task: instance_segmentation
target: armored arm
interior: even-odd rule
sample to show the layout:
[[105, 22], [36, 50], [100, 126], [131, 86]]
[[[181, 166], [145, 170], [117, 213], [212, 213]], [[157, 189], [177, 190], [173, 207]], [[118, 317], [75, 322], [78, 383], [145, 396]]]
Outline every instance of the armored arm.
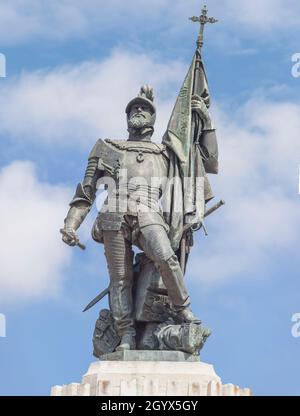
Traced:
[[191, 105], [193, 110], [198, 114], [201, 121], [201, 126], [202, 127], [198, 126], [197, 137], [196, 141], [199, 147], [204, 166], [206, 173], [218, 174], [218, 146], [216, 132], [213, 126], [210, 114], [205, 103], [204, 99], [200, 97], [195, 95], [192, 99]]
[[95, 156], [94, 148], [89, 157], [88, 162], [83, 181], [77, 185], [75, 194], [70, 204], [70, 208], [64, 221], [64, 228], [63, 241], [72, 246], [75, 244], [77, 238], [75, 233], [82, 223], [89, 212], [96, 197], [97, 186], [97, 182], [103, 173], [98, 168], [98, 161], [99, 157]]
[[97, 189], [96, 187], [97, 181], [100, 177], [100, 173], [97, 168], [98, 160], [95, 158], [89, 158], [83, 182], [78, 184], [76, 190], [75, 194], [70, 204], [70, 208], [67, 216], [64, 221], [65, 225], [65, 228], [76, 230], [78, 229], [90, 210], [95, 198]]
[[194, 95], [193, 94], [191, 103], [192, 109], [195, 112], [199, 115], [202, 125], [202, 131], [211, 130], [213, 130], [213, 126], [210, 114], [204, 99], [203, 98], [198, 96], [199, 95]]

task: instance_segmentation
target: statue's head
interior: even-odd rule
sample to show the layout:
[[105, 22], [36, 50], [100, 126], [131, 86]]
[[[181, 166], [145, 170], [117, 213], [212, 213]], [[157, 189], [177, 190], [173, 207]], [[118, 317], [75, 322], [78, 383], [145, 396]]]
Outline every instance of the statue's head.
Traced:
[[128, 130], [142, 131], [148, 129], [154, 131], [154, 125], [156, 117], [156, 111], [155, 107], [153, 103], [154, 97], [153, 92], [153, 88], [147, 85], [143, 85], [145, 86], [141, 87], [140, 94], [129, 102], [126, 108], [127, 120], [128, 126]]

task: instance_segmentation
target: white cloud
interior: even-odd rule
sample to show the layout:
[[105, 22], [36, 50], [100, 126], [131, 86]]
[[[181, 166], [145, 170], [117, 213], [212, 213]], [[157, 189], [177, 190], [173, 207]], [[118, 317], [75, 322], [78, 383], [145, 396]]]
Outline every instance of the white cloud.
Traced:
[[[134, 95], [138, 93], [141, 85], [148, 83], [154, 86], [156, 92], [160, 92], [161, 96], [171, 90], [178, 90], [186, 69], [185, 65], [178, 62], [159, 63], [155, 58], [147, 55], [116, 51], [109, 57], [100, 62], [89, 62], [83, 63], [77, 67], [64, 67], [49, 71], [39, 71], [31, 73], [26, 73], [6, 84], [0, 90], [0, 124], [2, 133], [10, 136], [16, 140], [26, 140], [41, 143], [51, 143], [74, 146], [79, 145], [90, 147], [98, 137], [127, 138], [125, 108], [127, 103]], [[161, 137], [166, 127], [166, 120], [171, 111], [173, 103], [168, 96], [161, 99], [157, 96], [158, 117], [156, 126], [157, 136]]]
[[238, 114], [228, 114], [217, 108], [216, 114], [220, 147], [221, 168], [218, 177], [213, 179], [217, 196], [226, 199], [227, 205], [206, 222], [211, 231], [208, 239], [197, 239], [197, 244], [191, 255], [190, 272], [194, 279], [208, 285], [245, 275], [279, 264], [277, 260], [291, 256], [296, 261], [299, 255], [299, 239], [300, 217], [299, 211], [300, 197], [298, 193], [298, 172], [300, 160], [300, 106], [288, 102], [276, 103], [253, 99], [244, 105]]
[[[54, 0], [47, 2], [40, 0], [2, 0], [0, 6], [0, 38], [2, 44], [21, 44], [25, 42], [40, 39], [62, 40], [79, 37], [83, 38], [89, 35], [97, 36], [101, 33], [109, 32], [117, 41], [121, 36], [126, 35], [128, 41], [135, 41], [135, 33], [144, 33], [149, 30], [175, 34], [189, 29], [186, 18], [191, 15], [200, 14], [201, 4], [195, 0], [184, 2], [180, 0], [142, 0], [138, 2], [131, 0], [90, 0], [86, 2], [79, 0]], [[243, 0], [226, 0], [222, 2], [213, 0], [207, 3], [211, 13], [220, 19], [223, 34], [233, 29], [241, 33], [245, 31], [253, 37], [260, 37], [262, 32], [278, 31], [283, 32], [299, 25], [300, 5], [297, 0]]]
[[67, 203], [71, 197], [70, 190], [62, 186], [55, 186], [38, 180], [33, 163], [26, 161], [16, 161], [0, 170], [0, 204], [1, 208], [0, 225], [1, 232], [0, 251], [0, 305], [17, 301], [22, 303], [32, 299], [58, 295], [63, 281], [63, 272], [70, 261], [71, 252], [61, 241], [59, 230], [63, 224], [63, 220], [67, 210]]
[[254, 0], [250, 1], [244, 0], [225, 0], [221, 12], [223, 12], [229, 25], [230, 19], [233, 26], [237, 25], [241, 28], [255, 29], [261, 32], [266, 32], [277, 28], [283, 31], [299, 24], [300, 18], [299, 14], [300, 10], [300, 3], [296, 0]]
[[151, 0], [153, 1], [139, 0], [139, 4], [132, 0], [125, 1], [117, 0], [90, 0], [86, 2], [79, 0], [54, 0], [47, 2], [40, 0], [2, 0], [0, 7], [0, 37], [3, 43], [11, 44], [16, 43], [22, 43], [39, 38], [45, 39], [64, 40], [73, 37], [84, 37], [90, 34], [102, 32], [108, 29], [113, 30], [114, 35], [134, 33], [134, 30], [138, 25], [140, 29], [145, 28], [145, 18], [147, 21], [147, 25], [157, 23], [161, 12], [165, 14], [168, 10], [172, 13], [171, 2], [167, 0]]

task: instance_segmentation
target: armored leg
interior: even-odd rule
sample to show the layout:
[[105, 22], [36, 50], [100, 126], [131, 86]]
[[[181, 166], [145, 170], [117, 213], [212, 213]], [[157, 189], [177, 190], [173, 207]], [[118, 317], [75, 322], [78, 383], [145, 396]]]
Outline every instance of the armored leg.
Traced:
[[119, 231], [103, 231], [103, 236], [105, 251], [110, 278], [110, 297], [109, 295], [110, 308], [116, 323], [118, 332], [121, 337], [128, 336], [132, 338], [135, 334], [133, 315], [133, 301], [132, 297], [133, 275], [133, 253], [130, 242], [124, 238], [123, 230]]
[[155, 262], [159, 270], [164, 283], [168, 291], [169, 298], [175, 307], [182, 308], [189, 306], [190, 302], [189, 296], [185, 285], [182, 271], [177, 257], [171, 247], [171, 245], [165, 229], [159, 225], [150, 225], [142, 228], [139, 240], [139, 242], [145, 253], [151, 260]]
[[193, 313], [189, 306], [190, 304], [190, 299], [185, 285], [182, 271], [177, 257], [172, 249], [167, 233], [163, 226], [159, 225], [149, 225], [141, 228], [139, 243], [145, 253], [156, 265], [161, 275], [163, 281], [167, 289], [170, 300], [176, 313], [176, 320], [179, 322], [183, 322], [200, 324], [201, 322]]

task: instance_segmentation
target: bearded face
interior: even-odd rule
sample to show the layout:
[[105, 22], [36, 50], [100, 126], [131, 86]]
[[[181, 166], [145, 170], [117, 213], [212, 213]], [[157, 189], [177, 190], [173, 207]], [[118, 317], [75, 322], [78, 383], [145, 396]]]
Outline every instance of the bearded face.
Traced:
[[150, 107], [145, 104], [135, 104], [137, 105], [133, 105], [130, 111], [128, 119], [128, 126], [129, 128], [138, 129], [142, 129], [146, 127], [149, 127], [153, 125], [152, 114]]

